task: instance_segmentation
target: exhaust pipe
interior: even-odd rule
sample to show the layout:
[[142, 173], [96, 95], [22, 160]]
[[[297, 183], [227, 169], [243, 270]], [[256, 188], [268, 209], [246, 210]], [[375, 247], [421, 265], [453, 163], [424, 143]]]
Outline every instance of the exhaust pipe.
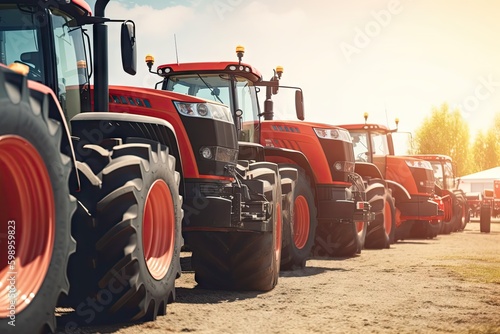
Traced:
[[[106, 24], [102, 23], [95, 23], [93, 29], [94, 67], [95, 74], [94, 79], [94, 111], [100, 111], [104, 112], [109, 110], [109, 90], [108, 57], [108, 28]], [[109, 2], [109, 0], [97, 0], [94, 9], [94, 16], [104, 18], [105, 16], [105, 9]]]

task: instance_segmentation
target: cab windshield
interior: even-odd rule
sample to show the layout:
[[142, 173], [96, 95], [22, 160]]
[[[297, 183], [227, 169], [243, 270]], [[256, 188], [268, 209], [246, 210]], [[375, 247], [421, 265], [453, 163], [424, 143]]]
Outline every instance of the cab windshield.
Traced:
[[447, 162], [443, 164], [438, 161], [434, 162], [430, 162], [433, 168], [435, 180], [436, 183], [440, 188], [450, 190], [454, 189], [455, 183], [452, 162]]
[[444, 177], [443, 168], [441, 162], [431, 162], [432, 168], [433, 166], [433, 170], [435, 181], [435, 182], [440, 188], [444, 188]]
[[38, 23], [34, 18], [34, 7], [30, 6], [20, 6], [12, 4], [0, 5], [0, 62], [4, 64], [19, 63], [23, 64], [29, 68], [28, 78], [45, 84], [44, 57], [42, 38], [42, 33]]
[[[37, 6], [15, 4], [0, 4], [0, 62], [4, 64], [20, 63], [26, 66], [29, 70], [27, 75], [28, 79], [42, 83], [53, 89], [57, 96], [67, 119], [79, 113], [81, 109], [80, 96], [80, 88], [88, 82], [86, 67], [86, 59], [82, 36], [82, 30], [76, 23], [74, 19], [56, 8], [50, 7], [44, 14], [43, 20], [49, 20], [51, 24], [51, 29], [40, 20], [41, 12]], [[52, 34], [51, 38], [46, 34]]]
[[385, 156], [389, 155], [389, 150], [387, 142], [387, 137], [385, 133], [371, 132], [369, 133], [365, 131], [350, 131], [351, 138], [353, 143], [354, 153], [356, 161], [363, 162], [372, 162], [378, 158], [385, 158]]
[[444, 173], [446, 180], [446, 189], [454, 189], [455, 185], [455, 181], [454, 176], [453, 167], [452, 163], [448, 161], [444, 165]]
[[169, 76], [163, 83], [162, 89], [165, 90], [188, 95], [224, 104], [230, 107], [238, 129], [240, 142], [241, 141], [258, 143], [259, 139], [258, 133], [259, 129], [258, 120], [259, 109], [256, 94], [255, 87], [252, 82], [241, 76], [217, 73], [194, 74], [190, 73]]

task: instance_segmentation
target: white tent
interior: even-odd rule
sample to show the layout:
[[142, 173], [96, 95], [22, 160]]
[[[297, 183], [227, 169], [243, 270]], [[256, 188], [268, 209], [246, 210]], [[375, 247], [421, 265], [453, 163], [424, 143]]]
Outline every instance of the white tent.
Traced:
[[467, 175], [459, 178], [459, 188], [466, 192], [481, 192], [485, 189], [494, 189], [494, 180], [500, 180], [500, 166], [493, 168], [472, 174]]

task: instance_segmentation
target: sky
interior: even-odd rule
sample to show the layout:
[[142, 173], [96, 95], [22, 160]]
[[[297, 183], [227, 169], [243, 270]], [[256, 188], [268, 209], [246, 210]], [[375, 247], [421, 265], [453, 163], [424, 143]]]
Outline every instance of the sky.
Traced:
[[[331, 124], [363, 122], [363, 112], [369, 112], [369, 121], [394, 127], [394, 118], [400, 118], [400, 131], [414, 131], [431, 112], [432, 108], [448, 103], [450, 107], [459, 109], [470, 127], [472, 137], [478, 130], [488, 128], [496, 112], [500, 111], [500, 0], [459, 1], [431, 0], [372, 0], [368, 1], [314, 0], [194, 0], [180, 1], [146, 0], [112, 0], [105, 11], [109, 18], [131, 19], [136, 23], [138, 50], [138, 72], [136, 76], [130, 76], [122, 72], [119, 61], [111, 62], [110, 84], [153, 87], [158, 78], [148, 72], [143, 59], [146, 54], [154, 54], [156, 65], [176, 62], [174, 33], [176, 37], [179, 62], [236, 60], [235, 45], [245, 45], [244, 61], [259, 69], [265, 79], [269, 79], [276, 65], [285, 67], [281, 85], [300, 86], [304, 92], [306, 120]], [[293, 95], [280, 90], [279, 100], [274, 104], [279, 118], [294, 119]], [[119, 23], [110, 27], [110, 59], [119, 59]]]

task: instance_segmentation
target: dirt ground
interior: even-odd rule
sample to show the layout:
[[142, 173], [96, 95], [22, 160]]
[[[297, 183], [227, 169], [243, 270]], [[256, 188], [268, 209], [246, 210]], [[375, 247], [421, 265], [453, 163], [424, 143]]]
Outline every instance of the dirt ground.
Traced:
[[[442, 235], [432, 240], [407, 240], [396, 244], [385, 250], [364, 250], [360, 256], [344, 259], [331, 259], [317, 258], [309, 260], [305, 269], [281, 273], [279, 282], [275, 289], [267, 293], [242, 293], [197, 289], [193, 272], [183, 272], [182, 277], [177, 280], [177, 302], [168, 306], [167, 315], [149, 323], [80, 329], [82, 333], [118, 333], [122, 334], [143, 333], [151, 334], [192, 332], [197, 333], [500, 333], [500, 221], [491, 225], [491, 234], [480, 233], [478, 222], [469, 223], [464, 232]], [[184, 264], [189, 260], [189, 253], [185, 253]], [[468, 270], [476, 270], [472, 275]]]

